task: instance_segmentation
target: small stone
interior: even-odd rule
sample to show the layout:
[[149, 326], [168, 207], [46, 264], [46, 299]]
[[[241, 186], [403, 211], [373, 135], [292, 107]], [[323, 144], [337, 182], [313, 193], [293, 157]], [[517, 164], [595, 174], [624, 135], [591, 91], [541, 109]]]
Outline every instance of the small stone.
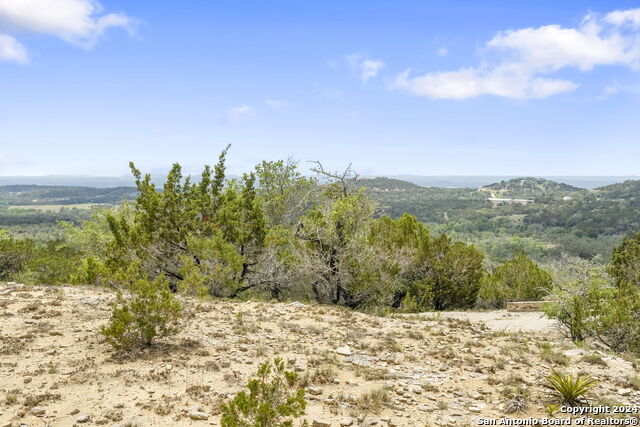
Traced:
[[81, 414], [76, 417], [76, 421], [79, 423], [85, 423], [89, 422], [91, 418], [90, 415], [85, 414]]
[[314, 419], [312, 423], [312, 427], [331, 427], [331, 423], [325, 420], [319, 419]]
[[40, 417], [44, 416], [46, 411], [45, 408], [38, 406], [31, 408], [30, 414]]
[[30, 376], [26, 376], [23, 378], [23, 382], [26, 384], [31, 383], [32, 381], [32, 377]]
[[350, 426], [354, 423], [354, 419], [350, 417], [346, 417], [348, 418], [343, 418], [340, 422], [340, 426], [345, 427]]
[[350, 348], [347, 346], [341, 346], [343, 347], [339, 347], [334, 351], [338, 354], [344, 356], [350, 356], [351, 354]]
[[86, 304], [84, 305], [96, 306], [100, 303], [99, 299], [92, 297], [86, 297], [81, 300], [81, 303]]
[[188, 413], [189, 418], [192, 420], [206, 420], [209, 418], [209, 414], [205, 412], [198, 410], [194, 409], [190, 409]]
[[314, 386], [309, 386], [308, 389], [309, 393], [313, 395], [319, 395], [323, 393], [323, 392], [322, 388]]
[[448, 367], [446, 363], [442, 363], [439, 368], [439, 371], [445, 371], [449, 368]]
[[621, 396], [628, 396], [630, 395], [632, 391], [631, 389], [621, 388], [619, 390], [618, 388], [617, 394]]

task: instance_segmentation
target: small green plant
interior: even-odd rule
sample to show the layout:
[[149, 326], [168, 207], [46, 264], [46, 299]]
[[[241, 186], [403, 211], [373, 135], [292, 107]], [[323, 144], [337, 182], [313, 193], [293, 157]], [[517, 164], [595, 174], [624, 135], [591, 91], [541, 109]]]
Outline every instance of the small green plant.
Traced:
[[607, 366], [607, 364], [598, 353], [591, 353], [590, 354], [584, 355], [582, 359], [585, 362], [594, 365]]
[[545, 342], [540, 344], [538, 344], [541, 350], [540, 356], [543, 361], [560, 365], [568, 365], [570, 359], [566, 355], [553, 349], [549, 343]]
[[130, 286], [131, 294], [126, 297], [119, 291], [113, 306], [111, 321], [108, 326], [102, 328], [101, 332], [115, 349], [120, 351], [149, 346], [156, 337], [164, 337], [174, 334], [177, 330], [176, 324], [182, 312], [182, 306], [170, 290], [167, 280], [162, 276], [152, 282], [146, 279], [136, 279]]
[[558, 410], [559, 410], [560, 406], [559, 404], [550, 404], [545, 406], [545, 413], [550, 417], [554, 417]]
[[295, 388], [298, 375], [294, 372], [286, 371], [284, 361], [276, 357], [273, 362], [267, 361], [262, 364], [253, 378], [247, 383], [248, 393], [244, 391], [239, 392], [232, 400], [221, 405], [222, 419], [221, 417], [221, 427], [288, 427], [293, 426], [294, 419], [303, 416], [306, 408], [305, 391], [301, 388]]
[[571, 374], [565, 375], [555, 370], [553, 370], [551, 375], [546, 380], [545, 387], [551, 391], [552, 395], [557, 401], [557, 403], [565, 405], [576, 406], [582, 405], [587, 403], [586, 394], [596, 385], [597, 381], [589, 376], [583, 375], [572, 376]]

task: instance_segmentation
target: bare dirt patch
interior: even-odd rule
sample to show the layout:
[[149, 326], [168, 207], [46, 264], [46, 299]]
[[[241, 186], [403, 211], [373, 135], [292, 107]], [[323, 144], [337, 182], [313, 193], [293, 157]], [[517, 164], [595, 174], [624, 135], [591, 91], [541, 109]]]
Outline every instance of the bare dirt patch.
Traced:
[[[163, 426], [220, 425], [219, 404], [241, 390], [260, 363], [269, 358], [281, 357], [298, 373], [307, 390], [308, 406], [306, 419], [338, 426], [341, 422], [355, 425], [476, 425], [477, 417], [501, 417], [510, 400], [509, 390], [518, 385], [528, 388], [527, 406], [518, 417], [542, 416], [548, 399], [541, 384], [552, 368], [588, 373], [599, 380], [595, 396], [626, 404], [640, 404], [639, 394], [628, 382], [636, 373], [630, 362], [599, 351], [578, 349], [536, 318], [540, 313], [446, 313], [442, 315], [376, 317], [337, 308], [293, 303], [208, 301], [185, 301], [190, 313], [181, 334], [136, 355], [116, 355], [97, 331], [108, 321], [112, 296], [107, 290], [75, 287], [19, 287], [0, 284], [0, 425], [63, 426], [78, 425]], [[206, 415], [207, 420], [192, 420], [195, 413]], [[510, 328], [518, 326], [522, 333], [512, 333]], [[548, 357], [557, 353], [567, 357]], [[546, 354], [540, 351], [545, 342]]]

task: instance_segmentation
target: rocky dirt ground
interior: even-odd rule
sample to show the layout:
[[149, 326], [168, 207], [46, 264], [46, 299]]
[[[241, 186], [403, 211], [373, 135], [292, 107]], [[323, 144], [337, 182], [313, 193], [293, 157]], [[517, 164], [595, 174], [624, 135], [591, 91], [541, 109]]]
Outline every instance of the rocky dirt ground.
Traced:
[[[548, 399], [542, 383], [553, 367], [569, 372], [587, 372], [599, 381], [592, 398], [593, 403], [637, 404], [640, 400], [639, 382], [631, 362], [596, 349], [577, 348], [549, 328], [515, 333], [489, 328], [480, 318], [473, 321], [457, 316], [437, 315], [378, 317], [330, 307], [290, 303], [208, 301], [204, 302], [186, 301], [190, 311], [182, 333], [135, 356], [122, 357], [115, 354], [97, 331], [108, 319], [113, 295], [105, 290], [80, 287], [38, 287], [0, 283], [0, 426], [61, 426], [84, 425], [151, 426], [193, 426], [220, 425], [219, 404], [241, 390], [262, 361], [279, 355], [298, 371], [307, 391], [308, 405], [306, 418], [312, 426], [368, 426], [477, 425], [478, 417], [543, 417]], [[516, 388], [525, 391], [527, 407], [521, 413], [505, 415]], [[508, 315], [513, 323], [519, 316]]]

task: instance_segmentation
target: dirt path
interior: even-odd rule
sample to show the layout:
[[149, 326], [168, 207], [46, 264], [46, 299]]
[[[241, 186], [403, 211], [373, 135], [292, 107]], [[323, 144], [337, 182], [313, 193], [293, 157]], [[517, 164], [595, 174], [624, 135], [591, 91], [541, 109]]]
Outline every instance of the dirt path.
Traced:
[[546, 317], [545, 313], [539, 312], [508, 312], [504, 310], [497, 311], [477, 312], [447, 312], [443, 314], [444, 316], [461, 320], [468, 320], [472, 322], [479, 322], [483, 323], [492, 330], [500, 331], [503, 330], [510, 332], [524, 331], [529, 332], [557, 332], [557, 322]]

